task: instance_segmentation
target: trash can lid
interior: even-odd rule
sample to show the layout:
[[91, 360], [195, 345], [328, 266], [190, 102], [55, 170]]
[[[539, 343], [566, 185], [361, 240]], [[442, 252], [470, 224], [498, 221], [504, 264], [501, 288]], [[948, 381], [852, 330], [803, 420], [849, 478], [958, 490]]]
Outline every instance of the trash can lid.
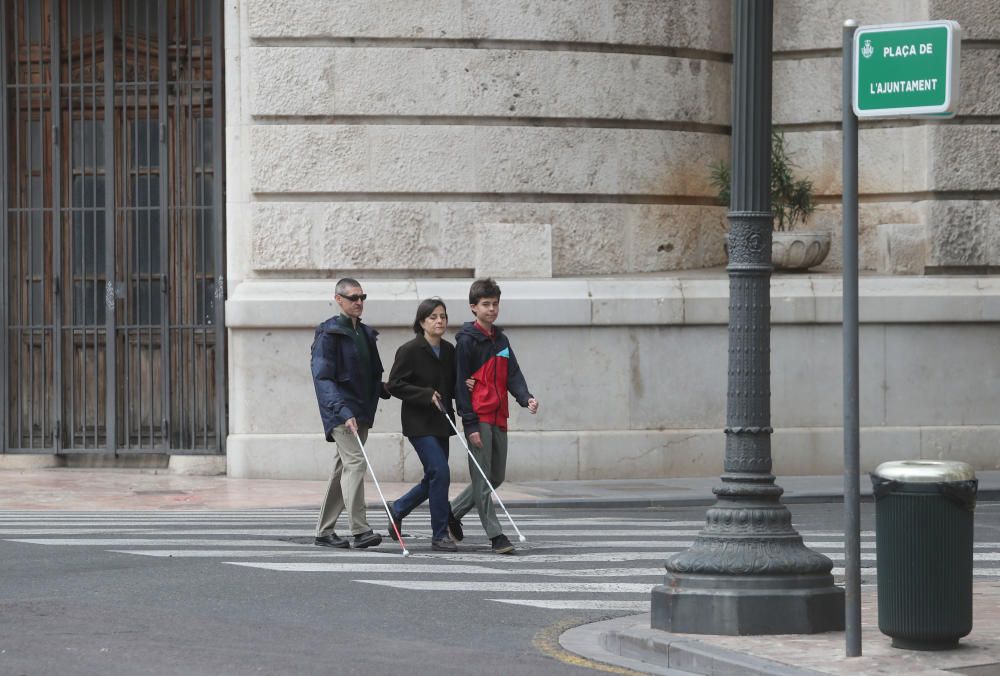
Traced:
[[914, 483], [935, 483], [944, 482], [967, 481], [975, 478], [975, 472], [971, 465], [957, 461], [916, 460], [882, 462], [876, 469], [874, 474], [882, 478], [896, 481]]

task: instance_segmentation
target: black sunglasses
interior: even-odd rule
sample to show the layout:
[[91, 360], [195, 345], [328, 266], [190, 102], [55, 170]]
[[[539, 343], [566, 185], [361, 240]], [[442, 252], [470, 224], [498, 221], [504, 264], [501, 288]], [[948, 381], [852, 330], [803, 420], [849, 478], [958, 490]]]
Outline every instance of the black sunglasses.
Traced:
[[367, 294], [360, 294], [358, 295], [341, 295], [341, 297], [347, 300], [352, 303], [360, 301], [364, 302], [367, 298]]

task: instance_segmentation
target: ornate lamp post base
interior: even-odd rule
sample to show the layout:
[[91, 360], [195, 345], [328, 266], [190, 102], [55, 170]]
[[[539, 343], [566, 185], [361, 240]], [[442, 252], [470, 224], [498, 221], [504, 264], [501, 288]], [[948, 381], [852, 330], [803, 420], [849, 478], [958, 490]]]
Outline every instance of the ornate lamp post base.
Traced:
[[715, 489], [720, 501], [706, 513], [706, 526], [689, 549], [667, 559], [665, 583], [652, 589], [651, 627], [673, 632], [728, 635], [805, 634], [844, 629], [844, 589], [834, 585], [831, 559], [806, 547], [792, 525], [790, 512], [778, 501], [782, 489], [766, 480], [763, 485], [729, 484]]
[[803, 634], [842, 630], [844, 625], [844, 590], [834, 586], [832, 575], [762, 577], [758, 576], [679, 576], [667, 573], [666, 584], [657, 586], [652, 591], [652, 628], [681, 633], [732, 635]]

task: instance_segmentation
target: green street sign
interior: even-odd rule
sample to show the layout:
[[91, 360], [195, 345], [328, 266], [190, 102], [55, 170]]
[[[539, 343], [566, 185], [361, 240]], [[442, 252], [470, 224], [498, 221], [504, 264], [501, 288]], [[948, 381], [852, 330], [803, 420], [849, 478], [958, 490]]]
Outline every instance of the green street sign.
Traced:
[[857, 117], [931, 116], [937, 118], [953, 116], [957, 108], [959, 87], [959, 66], [961, 27], [955, 21], [934, 21], [930, 22], [865, 26], [858, 28], [854, 35], [853, 52], [854, 67], [853, 108]]

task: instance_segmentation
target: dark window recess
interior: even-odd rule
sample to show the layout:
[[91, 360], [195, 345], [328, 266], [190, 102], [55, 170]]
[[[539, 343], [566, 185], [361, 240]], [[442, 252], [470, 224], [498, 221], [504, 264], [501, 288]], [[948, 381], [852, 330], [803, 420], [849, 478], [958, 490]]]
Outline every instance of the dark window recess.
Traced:
[[226, 432], [224, 320], [220, 276], [223, 270], [222, 145], [215, 132], [222, 127], [222, 0], [2, 0], [2, 92], [4, 223], [2, 227], [2, 292], [5, 300], [0, 346], [2, 412], [1, 452], [223, 452]]

